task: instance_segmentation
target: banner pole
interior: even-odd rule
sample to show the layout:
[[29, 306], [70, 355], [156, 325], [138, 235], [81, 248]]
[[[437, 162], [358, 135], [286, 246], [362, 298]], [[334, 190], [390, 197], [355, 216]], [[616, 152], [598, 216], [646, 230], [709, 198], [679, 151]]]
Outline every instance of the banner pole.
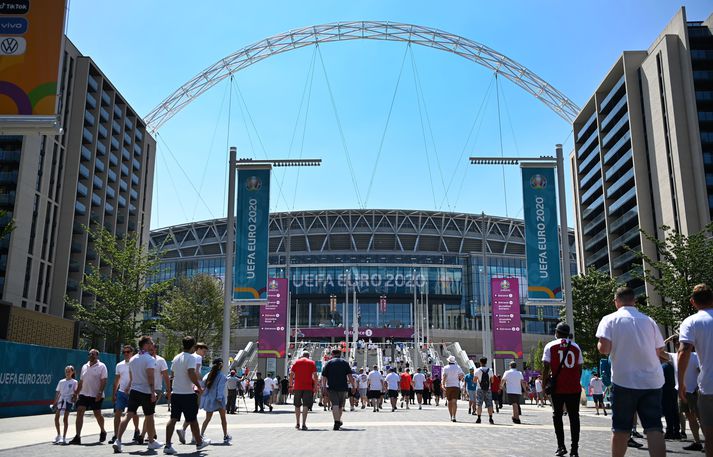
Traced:
[[236, 147], [230, 147], [229, 154], [229, 179], [228, 192], [227, 223], [226, 231], [227, 235], [225, 257], [224, 298], [222, 348], [222, 357], [226, 373], [230, 371], [231, 365], [228, 361], [230, 356], [230, 349], [231, 313], [233, 293], [233, 258], [235, 234], [235, 208], [236, 172], [236, 161], [237, 151]]
[[556, 158], [557, 168], [558, 190], [560, 221], [560, 234], [562, 254], [562, 270], [564, 282], [564, 296], [566, 312], [566, 319], [569, 326], [571, 334], [575, 335], [575, 329], [573, 315], [573, 309], [571, 283], [570, 254], [570, 250], [568, 234], [567, 218], [566, 197], [565, 193], [564, 162], [562, 144], [556, 144]]

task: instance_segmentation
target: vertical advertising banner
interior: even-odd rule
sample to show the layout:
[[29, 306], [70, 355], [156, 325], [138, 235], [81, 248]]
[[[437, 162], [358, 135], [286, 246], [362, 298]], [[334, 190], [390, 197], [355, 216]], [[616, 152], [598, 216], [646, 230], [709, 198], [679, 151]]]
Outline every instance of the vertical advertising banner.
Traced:
[[285, 356], [286, 348], [286, 341], [288, 286], [288, 279], [273, 279], [269, 279], [267, 295], [267, 304], [260, 306], [260, 314], [258, 344], [258, 358], [281, 358]]
[[557, 201], [556, 197], [554, 167], [528, 167], [522, 166], [522, 175], [523, 199], [526, 248], [528, 291], [527, 296], [528, 300], [562, 300], [559, 239], [558, 232]]
[[260, 300], [265, 299], [266, 295], [268, 260], [268, 230], [269, 216], [270, 176], [270, 168], [246, 168], [238, 168], [237, 187], [238, 199], [236, 223], [236, 249], [234, 265], [233, 298], [237, 300]]
[[519, 282], [517, 278], [491, 278], [491, 296], [493, 312], [493, 323], [494, 359], [519, 359], [523, 357], [522, 340], [522, 329], [520, 309]]
[[62, 54], [65, 11], [65, 0], [6, 0], [0, 2], [0, 116], [56, 116], [59, 73]]
[[431, 374], [432, 379], [437, 379], [441, 378], [442, 372], [442, 367], [440, 366], [434, 365], [431, 367], [432, 371], [432, 376]]

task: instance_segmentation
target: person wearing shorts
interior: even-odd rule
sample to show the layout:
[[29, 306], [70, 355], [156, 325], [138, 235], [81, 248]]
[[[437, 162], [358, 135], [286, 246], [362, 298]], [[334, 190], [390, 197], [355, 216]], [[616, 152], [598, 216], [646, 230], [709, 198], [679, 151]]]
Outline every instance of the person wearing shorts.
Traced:
[[399, 388], [400, 377], [396, 372], [396, 368], [391, 368], [389, 374], [386, 376], [385, 381], [387, 392], [388, 397], [391, 403], [393, 413], [397, 410], [397, 404]]
[[101, 408], [104, 397], [104, 390], [106, 386], [108, 375], [106, 365], [99, 360], [99, 351], [96, 349], [91, 349], [88, 354], [88, 362], [81, 368], [80, 377], [73, 400], [77, 408], [76, 425], [75, 423], [76, 432], [75, 436], [68, 444], [77, 445], [81, 444], [81, 433], [83, 425], [84, 414], [86, 410], [92, 411], [100, 427], [100, 431], [99, 442], [104, 442], [106, 438], [106, 432], [104, 426], [104, 419], [101, 413]]
[[155, 450], [161, 448], [163, 444], [155, 440], [155, 430], [154, 417], [156, 401], [155, 380], [156, 361], [151, 354], [153, 343], [151, 336], [142, 336], [139, 342], [140, 353], [135, 355], [130, 359], [129, 366], [131, 381], [127, 411], [127, 415], [121, 422], [115, 441], [112, 446], [116, 454], [122, 452], [122, 443], [121, 438], [127, 427], [129, 422], [137, 416], [138, 408], [141, 407], [145, 417], [144, 422], [147, 434], [148, 444], [148, 450]]
[[343, 424], [341, 420], [343, 411], [350, 388], [351, 387], [352, 392], [356, 392], [356, 384], [349, 363], [341, 358], [342, 352], [338, 349], [332, 350], [332, 359], [327, 362], [323, 368], [322, 373], [322, 386], [328, 390], [328, 395], [332, 408], [332, 413], [334, 421], [334, 425], [333, 430], [338, 431]]
[[602, 380], [599, 376], [597, 371], [592, 372], [592, 377], [589, 384], [589, 390], [594, 402], [596, 411], [596, 415], [599, 415], [599, 411], [600, 407], [603, 411], [603, 413], [606, 417], [607, 413], [604, 404], [604, 385]]
[[367, 376], [367, 397], [370, 405], [373, 409], [373, 412], [379, 412], [379, 403], [381, 398], [384, 385], [381, 374], [378, 369], [378, 365], [374, 365], [372, 370]]
[[464, 379], [469, 406], [468, 414], [476, 415], [476, 391], [477, 389], [476, 384], [474, 381], [475, 376], [474, 374], [475, 368], [470, 367], [468, 374], [465, 375]]
[[658, 356], [664, 345], [663, 337], [656, 322], [636, 308], [636, 295], [632, 288], [620, 286], [615, 293], [614, 301], [617, 311], [602, 318], [596, 332], [599, 353], [610, 356], [611, 362], [612, 439], [611, 444], [611, 455], [616, 456], [623, 456], [626, 452], [634, 422], [634, 418], [637, 414], [647, 436], [649, 455], [660, 456], [666, 455], [666, 447], [661, 419], [662, 415], [662, 388], [664, 384], [664, 377]]
[[359, 397], [361, 401], [361, 409], [365, 409], [366, 405], [368, 401], [368, 378], [367, 374], [363, 368], [361, 368], [357, 377], [358, 386], [359, 390]]
[[171, 365], [171, 369], [173, 376], [173, 381], [167, 388], [167, 395], [170, 399], [171, 405], [171, 415], [166, 427], [166, 443], [164, 449], [164, 454], [176, 454], [177, 452], [172, 446], [171, 440], [174, 432], [176, 423], [181, 420], [182, 414], [196, 440], [196, 449], [200, 450], [210, 444], [210, 439], [202, 439], [197, 419], [198, 409], [198, 392], [202, 392], [200, 380], [196, 372], [195, 358], [191, 352], [196, 343], [194, 338], [188, 335], [182, 339], [183, 352], [174, 358]]
[[487, 358], [483, 356], [480, 360], [480, 367], [474, 372], [475, 382], [477, 387], [475, 404], [477, 409], [477, 415], [476, 424], [481, 422], [482, 405], [485, 404], [489, 414], [489, 423], [494, 425], [493, 416], [493, 403], [492, 392], [490, 388], [492, 374], [487, 364]]
[[422, 408], [424, 388], [425, 388], [426, 377], [422, 372], [421, 368], [417, 368], [417, 372], [413, 375], [412, 382], [413, 391], [417, 399], [418, 405], [418, 409], [421, 410]]
[[[318, 376], [315, 362], [310, 359], [310, 353], [305, 351], [300, 358], [295, 361], [290, 369], [289, 380], [289, 387], [293, 393], [296, 421], [295, 429], [307, 430], [306, 421], [309, 410], [312, 406], [314, 399], [314, 393], [318, 385]], [[303, 420], [300, 426], [300, 416]]]
[[[118, 363], [115, 368], [115, 375], [113, 388], [114, 420], [113, 437], [109, 440], [109, 444], [113, 444], [116, 439], [123, 414], [128, 405], [130, 381], [129, 366], [129, 362], [135, 352], [133, 346], [127, 344], [123, 346], [122, 353], [124, 360]], [[139, 434], [139, 421], [138, 416], [134, 416], [134, 440], [138, 442]]]
[[406, 409], [410, 409], [409, 406], [410, 399], [412, 386], [412, 379], [410, 373], [410, 369], [406, 368], [404, 372], [400, 376], [400, 388], [402, 396], [401, 403], [401, 408], [404, 408], [404, 401], [406, 405]]
[[456, 423], [457, 402], [461, 394], [460, 383], [464, 378], [464, 374], [460, 367], [456, 363], [455, 356], [448, 356], [448, 365], [442, 369], [442, 384], [446, 389], [446, 398], [451, 421]]

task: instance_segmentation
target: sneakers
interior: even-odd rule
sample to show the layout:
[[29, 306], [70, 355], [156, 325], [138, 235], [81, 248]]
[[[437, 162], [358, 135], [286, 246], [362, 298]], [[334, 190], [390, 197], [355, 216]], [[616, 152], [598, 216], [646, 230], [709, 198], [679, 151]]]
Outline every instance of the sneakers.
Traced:
[[365, 405], [363, 403], [361, 406], [361, 409], [365, 409]]
[[232, 436], [230, 435], [225, 435], [223, 440], [223, 444], [229, 445], [230, 444], [232, 440]]
[[558, 447], [557, 451], [555, 452], [555, 456], [560, 457], [566, 456], [567, 455], [567, 451], [566, 447], [562, 446], [563, 447]]
[[177, 454], [177, 451], [172, 447], [171, 443], [169, 443], [165, 445], [163, 452], [164, 454], [173, 455]]
[[699, 442], [694, 442], [687, 446], [684, 446], [683, 448], [684, 450], [697, 451], [703, 451], [703, 445]]
[[572, 449], [570, 452], [570, 457], [579, 457], [578, 450], [576, 449]]
[[73, 445], [81, 445], [81, 438], [78, 436], [76, 436], [66, 444]]
[[106, 441], [107, 434], [106, 431], [101, 431], [99, 437], [99, 442], [102, 443], [105, 441]]
[[518, 418], [519, 419], [513, 418], [512, 417], [512, 422], [516, 424], [521, 424], [521, 420]]
[[476, 424], [480, 424], [481, 422], [481, 418], [482, 417], [478, 416], [475, 422]]
[[176, 429], [177, 436], [178, 434], [179, 442], [182, 444], [186, 444], [185, 437], [185, 431], [180, 429], [178, 429], [177, 431]]
[[156, 440], [149, 442], [147, 447], [149, 451], [150, 450], [156, 450], [161, 448], [162, 446], [163, 448], [163, 443], [160, 442]]
[[211, 444], [211, 440], [209, 439], [203, 439], [201, 443], [200, 444], [196, 444], [196, 450], [199, 450], [203, 449]]
[[61, 442], [62, 438], [60, 435], [58, 435], [54, 438], [53, 443], [54, 444], [59, 444]]
[[630, 438], [627, 444], [628, 447], [636, 448], [640, 448], [644, 446], [644, 445], [636, 441], [632, 438], [630, 436]]
[[334, 423], [333, 430], [338, 431], [342, 425], [342, 422], [340, 421], [335, 421]]
[[420, 404], [418, 408], [420, 411], [422, 408], [422, 407]]
[[112, 436], [112, 437], [108, 442], [108, 444], [113, 444], [116, 440], [116, 436]]
[[307, 431], [308, 429], [308, 427], [307, 426], [303, 424], [301, 430], [303, 431]]
[[117, 439], [112, 446], [114, 450], [114, 453], [122, 453], [122, 444], [120, 440], [118, 439]]
[[489, 418], [489, 422], [490, 424], [494, 424], [494, 421], [491, 415]]
[[355, 411], [355, 408], [352, 406], [350, 409], [351, 412]]
[[645, 437], [634, 429], [631, 434], [632, 437], [642, 439]]

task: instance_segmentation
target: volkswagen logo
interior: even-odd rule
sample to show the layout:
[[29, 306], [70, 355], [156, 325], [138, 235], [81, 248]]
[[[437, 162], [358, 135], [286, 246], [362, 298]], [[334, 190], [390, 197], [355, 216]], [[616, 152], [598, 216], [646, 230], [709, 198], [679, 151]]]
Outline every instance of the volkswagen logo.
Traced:
[[0, 50], [4, 54], [13, 54], [18, 50], [19, 46], [17, 39], [13, 38], [6, 38], [0, 42]]

